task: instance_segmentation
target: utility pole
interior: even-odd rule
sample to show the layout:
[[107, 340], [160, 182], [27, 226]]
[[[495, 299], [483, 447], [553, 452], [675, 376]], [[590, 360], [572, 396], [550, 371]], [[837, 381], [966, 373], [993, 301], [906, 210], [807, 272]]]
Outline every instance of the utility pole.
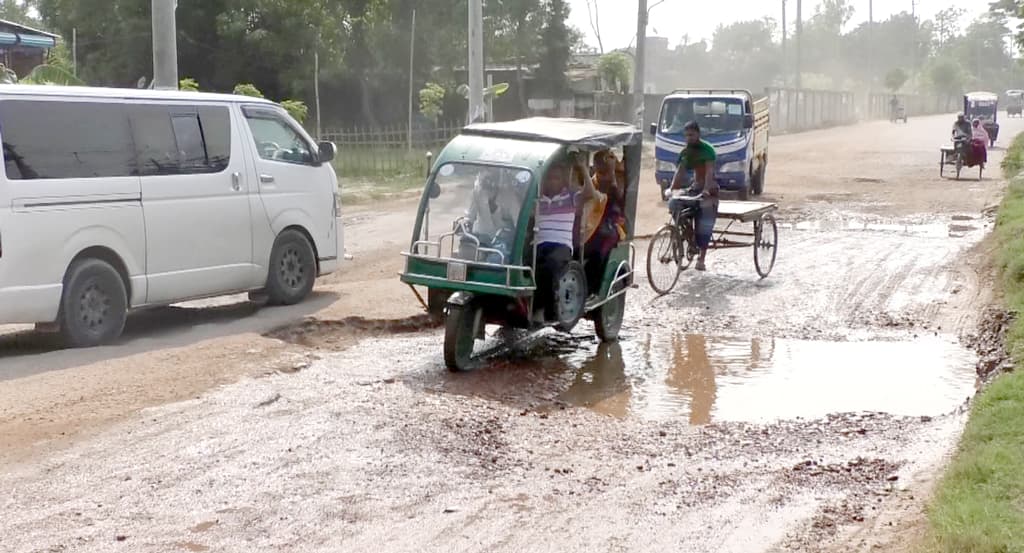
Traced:
[[410, 42], [409, 71], [408, 118], [408, 137], [407, 135], [408, 149], [411, 151], [413, 147], [413, 113], [414, 91], [414, 51], [416, 27], [416, 10], [412, 9], [412, 16]]
[[919, 2], [919, 0], [911, 0], [911, 13], [912, 17], [916, 18], [916, 7]]
[[319, 84], [320, 69], [319, 56], [320, 34], [318, 30], [316, 49], [314, 49], [314, 89], [316, 117], [316, 136], [317, 140], [321, 140], [322, 132], [321, 102], [320, 93], [320, 82]]
[[787, 32], [786, 0], [781, 0], [781, 6], [782, 10], [781, 21], [782, 34], [781, 41], [782, 61], [783, 81], [783, 87], [788, 86], [788, 81]]
[[481, 119], [484, 111], [483, 92], [484, 71], [483, 52], [483, 40], [482, 35], [483, 29], [482, 0], [469, 0], [469, 30], [468, 34], [469, 52], [469, 61], [467, 69], [468, 73], [469, 101], [468, 122], [472, 123]]
[[874, 49], [875, 35], [873, 12], [873, 0], [869, 0], [868, 4], [869, 10], [869, 39], [868, 43], [869, 83], [869, 93], [873, 91], [876, 76], [875, 71]]
[[802, 85], [802, 76], [801, 78], [802, 69], [802, 0], [796, 0], [796, 33], [795, 31], [796, 47], [795, 74], [795, 88], [799, 89]]
[[634, 97], [635, 125], [642, 130], [644, 123], [645, 93], [645, 50], [647, 19], [648, 15], [647, 0], [638, 0], [638, 13], [634, 76]]
[[78, 75], [77, 70], [78, 65], [77, 52], [77, 28], [73, 28], [72, 33], [72, 55], [73, 73], [76, 77]]
[[176, 0], [152, 0], [151, 6], [153, 49], [154, 88], [177, 90], [179, 85], [178, 76], [176, 38]]

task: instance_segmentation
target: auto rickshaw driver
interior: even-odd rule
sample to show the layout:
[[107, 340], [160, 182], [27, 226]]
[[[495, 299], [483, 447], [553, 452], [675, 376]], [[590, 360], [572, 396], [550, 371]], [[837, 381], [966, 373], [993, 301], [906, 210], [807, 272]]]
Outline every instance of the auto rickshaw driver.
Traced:
[[[477, 240], [464, 237], [460, 242], [460, 258], [476, 258], [477, 241], [480, 247], [498, 250], [507, 259], [511, 252], [510, 241], [513, 237], [522, 202], [521, 196], [516, 190], [514, 179], [510, 179], [501, 169], [489, 167], [482, 169], [475, 179], [471, 202], [464, 216], [457, 221], [455, 227], [461, 227]], [[485, 261], [500, 262], [493, 253]]]

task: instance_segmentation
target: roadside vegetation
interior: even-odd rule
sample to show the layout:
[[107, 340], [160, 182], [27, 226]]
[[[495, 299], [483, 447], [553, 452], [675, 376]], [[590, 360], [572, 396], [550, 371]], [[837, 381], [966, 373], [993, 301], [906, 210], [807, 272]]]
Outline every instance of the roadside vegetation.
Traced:
[[[1015, 319], [1007, 335], [1007, 345], [1016, 366], [1015, 371], [997, 377], [976, 398], [958, 450], [938, 488], [929, 512], [932, 534], [929, 550], [947, 553], [1005, 553], [1024, 552], [1024, 364], [1024, 320]], [[1024, 134], [1016, 137], [1003, 163], [1004, 174], [1011, 181], [999, 210], [995, 234], [1000, 282], [1006, 307], [1016, 314], [1024, 311], [1024, 177], [1018, 176], [1024, 167]]]

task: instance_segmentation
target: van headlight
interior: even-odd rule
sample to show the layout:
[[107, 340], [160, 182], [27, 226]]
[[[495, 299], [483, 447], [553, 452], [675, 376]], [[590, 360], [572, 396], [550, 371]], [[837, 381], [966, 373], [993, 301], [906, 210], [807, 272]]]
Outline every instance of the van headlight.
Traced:
[[668, 161], [658, 160], [656, 167], [657, 172], [676, 172], [676, 165], [673, 163]]
[[720, 172], [724, 173], [737, 172], [744, 172], [744, 166], [743, 162], [739, 161], [723, 163], [719, 171]]

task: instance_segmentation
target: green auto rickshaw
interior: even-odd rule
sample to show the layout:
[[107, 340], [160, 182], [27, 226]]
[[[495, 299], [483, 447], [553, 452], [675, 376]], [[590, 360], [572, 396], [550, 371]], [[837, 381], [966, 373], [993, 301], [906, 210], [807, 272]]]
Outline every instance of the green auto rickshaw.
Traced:
[[[564, 332], [571, 331], [582, 317], [591, 319], [602, 341], [616, 341], [622, 324], [627, 290], [633, 286], [635, 249], [633, 245], [643, 133], [627, 124], [572, 119], [532, 118], [512, 122], [469, 125], [444, 148], [433, 163], [420, 204], [401, 280], [408, 284], [427, 311], [445, 321], [444, 360], [450, 370], [465, 370], [470, 366], [476, 340], [484, 338], [485, 324], [531, 330], [552, 327]], [[577, 210], [572, 254], [559, 269], [548, 276], [549, 260], [541, 264], [545, 251], [539, 251], [537, 236], [545, 231], [537, 226], [540, 204], [551, 200], [543, 196], [543, 184], [551, 171], [568, 171], [571, 188], [592, 178], [594, 159], [606, 160], [610, 151], [618, 160], [616, 197], [606, 196], [605, 210], [614, 208], [618, 218], [617, 238], [598, 255], [584, 255], [593, 249], [581, 238], [582, 209]]]

